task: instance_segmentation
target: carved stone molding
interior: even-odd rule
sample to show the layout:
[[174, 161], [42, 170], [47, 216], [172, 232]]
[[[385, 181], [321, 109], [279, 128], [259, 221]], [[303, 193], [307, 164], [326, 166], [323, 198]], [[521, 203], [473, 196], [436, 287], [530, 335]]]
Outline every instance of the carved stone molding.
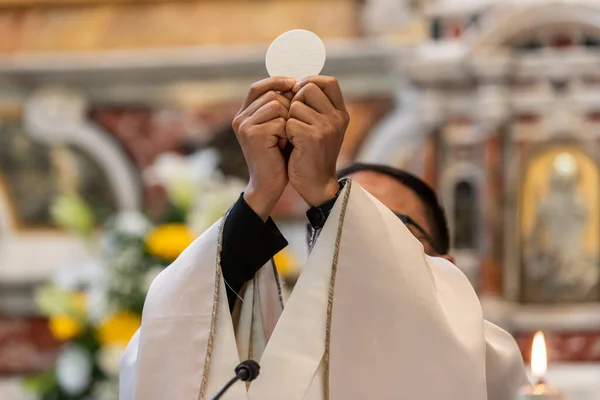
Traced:
[[[255, 81], [267, 77], [264, 61], [266, 45], [231, 45], [217, 48], [209, 46], [166, 49], [118, 51], [100, 51], [86, 54], [72, 53], [61, 53], [18, 55], [0, 55], [0, 87], [22, 81], [15, 95], [28, 96], [31, 90], [40, 87], [61, 86], [84, 92], [89, 103], [120, 104], [180, 105], [182, 98], [193, 93], [197, 96], [204, 95], [203, 101], [212, 102], [238, 101], [245, 95], [250, 84]], [[327, 60], [323, 74], [335, 76], [339, 79], [345, 95], [349, 97], [386, 95], [393, 94], [396, 88], [390, 84], [390, 78], [398, 58], [404, 58], [403, 51], [373, 40], [358, 40], [326, 40]]]
[[445, 144], [452, 146], [467, 146], [476, 144], [480, 142], [484, 139], [483, 131], [480, 127], [473, 123], [470, 123], [462, 125], [457, 125], [449, 124], [444, 127], [442, 134]]
[[507, 51], [503, 49], [498, 49], [494, 52], [489, 54], [480, 54], [470, 55], [468, 63], [469, 66], [475, 76], [485, 82], [498, 83], [504, 81], [511, 73], [514, 63], [514, 57]]
[[59, 87], [40, 89], [31, 96], [26, 105], [25, 110], [25, 122], [27, 127], [30, 131], [30, 135], [37, 140], [50, 143], [57, 142], [77, 141], [82, 136], [81, 132], [85, 125], [85, 118], [86, 104], [83, 96], [73, 91]]
[[568, 23], [587, 26], [597, 30], [600, 25], [600, 9], [597, 2], [593, 0], [586, 0], [564, 1], [554, 0], [552, 1], [535, 1], [528, 4], [520, 4], [516, 2], [503, 5], [499, 4], [491, 10], [483, 31], [481, 31], [477, 38], [472, 44], [471, 50], [472, 54], [486, 53], [505, 45], [523, 33], [533, 28]]
[[412, 17], [409, 5], [409, 0], [367, 0], [362, 7], [362, 25], [366, 33], [377, 35], [402, 28], [410, 22]]
[[509, 97], [509, 92], [505, 86], [497, 84], [485, 84], [478, 87], [477, 92], [477, 106], [476, 111], [478, 123], [485, 132], [494, 132], [510, 116]]
[[501, 326], [510, 332], [523, 331], [538, 331], [536, 330], [572, 332], [591, 330], [600, 330], [600, 305], [595, 303], [589, 303], [562, 305], [526, 305], [497, 298], [483, 296], [481, 300], [485, 318]]
[[417, 111], [420, 118], [427, 130], [431, 130], [440, 125], [445, 118], [446, 117], [444, 95], [440, 90], [426, 88], [428, 89], [423, 89]]

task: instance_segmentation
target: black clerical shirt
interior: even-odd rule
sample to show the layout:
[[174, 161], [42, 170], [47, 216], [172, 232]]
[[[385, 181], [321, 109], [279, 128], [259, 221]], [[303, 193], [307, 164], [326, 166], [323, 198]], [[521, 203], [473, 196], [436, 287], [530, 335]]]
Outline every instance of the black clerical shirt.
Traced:
[[[230, 308], [232, 309], [236, 299], [236, 295], [247, 281], [251, 280], [259, 269], [276, 254], [289, 244], [270, 217], [265, 223], [250, 207], [245, 201], [242, 194], [233, 206], [226, 220], [223, 232], [223, 245], [221, 255], [221, 266], [224, 279], [227, 283], [227, 292]], [[316, 234], [324, 225], [338, 195], [335, 198], [317, 207], [313, 207], [307, 211], [308, 220], [315, 234], [309, 237], [309, 246], [316, 238]], [[344, 182], [340, 183], [340, 191], [343, 186]]]

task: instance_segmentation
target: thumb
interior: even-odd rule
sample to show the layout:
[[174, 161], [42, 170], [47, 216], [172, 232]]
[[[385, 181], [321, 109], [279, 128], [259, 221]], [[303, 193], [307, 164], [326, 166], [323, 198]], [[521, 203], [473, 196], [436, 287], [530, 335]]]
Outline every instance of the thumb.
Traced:
[[280, 150], [284, 150], [288, 143], [288, 139], [286, 138], [279, 138], [278, 141], [277, 145]]

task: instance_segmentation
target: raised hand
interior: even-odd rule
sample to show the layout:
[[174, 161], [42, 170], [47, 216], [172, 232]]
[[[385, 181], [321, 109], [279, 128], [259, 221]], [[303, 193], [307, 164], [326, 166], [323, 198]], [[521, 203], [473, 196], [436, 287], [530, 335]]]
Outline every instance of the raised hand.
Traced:
[[349, 122], [349, 115], [345, 107], [341, 90], [335, 78], [323, 76], [316, 76], [307, 78], [297, 83], [292, 90], [295, 94], [290, 105], [286, 126], [286, 135], [294, 147], [291, 153], [288, 164], [288, 176], [292, 185], [309, 206], [317, 206], [334, 197], [338, 190], [339, 186], [336, 176], [336, 164], [345, 132]]
[[287, 118], [290, 106], [290, 100], [280, 94], [290, 92], [296, 82], [290, 78], [274, 77], [257, 82], [252, 85], [240, 110], [235, 117], [232, 125], [243, 152], [250, 174], [250, 181], [244, 193], [244, 198], [247, 203], [262, 219], [266, 221], [283, 192], [288, 183], [288, 175], [286, 162], [280, 149], [284, 147], [287, 142], [285, 131]]

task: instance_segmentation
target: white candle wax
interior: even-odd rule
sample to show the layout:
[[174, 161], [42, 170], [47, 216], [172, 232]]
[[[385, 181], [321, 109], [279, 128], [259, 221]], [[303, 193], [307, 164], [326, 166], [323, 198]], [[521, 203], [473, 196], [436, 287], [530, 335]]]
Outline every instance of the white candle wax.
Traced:
[[547, 385], [543, 383], [539, 383], [533, 386], [527, 386], [521, 389], [518, 396], [517, 395], [517, 400], [563, 400], [563, 396], [561, 392], [557, 388]]

